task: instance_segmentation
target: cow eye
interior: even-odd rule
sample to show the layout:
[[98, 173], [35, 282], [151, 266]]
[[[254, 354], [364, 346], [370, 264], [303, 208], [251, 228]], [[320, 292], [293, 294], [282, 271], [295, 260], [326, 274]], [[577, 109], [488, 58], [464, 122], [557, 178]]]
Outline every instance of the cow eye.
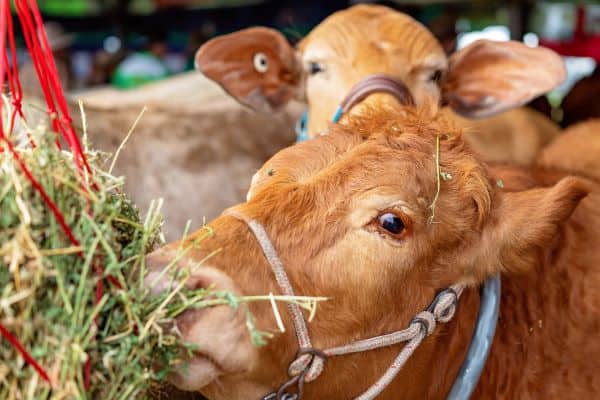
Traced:
[[442, 70], [435, 70], [430, 77], [429, 80], [433, 82], [438, 83], [441, 81], [442, 75]]
[[378, 216], [378, 221], [380, 228], [395, 236], [400, 236], [404, 232], [406, 227], [402, 218], [394, 213], [390, 212], [384, 212]]
[[324, 70], [321, 64], [317, 62], [310, 62], [308, 67], [309, 71], [308, 71], [310, 75], [314, 75], [323, 71]]
[[267, 72], [268, 68], [268, 61], [267, 57], [264, 53], [260, 52], [259, 52], [255, 54], [253, 59], [254, 67], [258, 72], [263, 73]]

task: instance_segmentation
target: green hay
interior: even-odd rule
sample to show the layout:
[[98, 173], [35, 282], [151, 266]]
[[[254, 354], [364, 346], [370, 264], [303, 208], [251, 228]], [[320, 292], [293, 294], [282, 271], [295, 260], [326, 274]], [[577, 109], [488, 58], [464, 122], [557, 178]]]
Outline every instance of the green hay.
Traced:
[[[144, 268], [143, 255], [160, 243], [160, 203], [154, 203], [145, 220], [141, 222], [138, 210], [122, 192], [123, 179], [104, 173], [102, 167], [108, 157], [98, 152], [87, 152], [99, 190], [84, 190], [70, 153], [58, 150], [53, 142], [55, 135], [40, 128], [33, 136], [38, 146], [33, 150], [27, 146], [20, 146], [18, 151], [28, 167], [60, 209], [81, 245], [81, 249], [73, 248], [48, 208], [6, 150], [0, 156], [0, 322], [12, 332], [52, 378], [54, 388], [50, 388], [4, 339], [0, 346], [0, 399], [88, 398], [119, 399], [141, 398], [152, 380], [161, 381], [181, 360], [182, 353], [177, 332], [173, 327], [171, 310], [187, 303], [190, 296], [196, 299], [210, 295], [207, 291], [186, 292], [180, 289], [151, 299], [143, 284]], [[92, 361], [92, 372], [89, 390], [84, 389], [83, 369], [88, 356]], [[99, 302], [95, 303], [96, 281], [101, 278], [104, 283], [104, 293]], [[109, 274], [118, 280], [122, 289], [110, 283], [105, 279]], [[184, 271], [178, 279], [185, 280]]]
[[[187, 309], [224, 305], [236, 308], [243, 302], [270, 301], [277, 316], [275, 300], [296, 303], [314, 315], [319, 298], [288, 298], [284, 296], [264, 296], [238, 297], [211, 289], [187, 290], [184, 286], [188, 277], [202, 262], [184, 268], [174, 267], [179, 258], [185, 255], [191, 246], [201, 246], [202, 240], [212, 235], [212, 229], [205, 227], [205, 234], [180, 249], [177, 257], [164, 271], [164, 278], [172, 280], [171, 289], [157, 296], [151, 296], [143, 283], [145, 275], [144, 255], [162, 243], [160, 232], [160, 201], [152, 203], [143, 221], [136, 206], [123, 194], [124, 179], [106, 172], [109, 156], [89, 149], [84, 138], [84, 146], [98, 190], [89, 189], [89, 176], [82, 180], [69, 152], [58, 150], [54, 143], [55, 134], [42, 127], [31, 131], [20, 120], [21, 132], [11, 137], [25, 163], [64, 215], [81, 247], [74, 248], [40, 196], [27, 179], [10, 153], [6, 150], [0, 153], [0, 323], [13, 333], [51, 377], [54, 387], [49, 386], [6, 340], [0, 338], [0, 399], [142, 399], [151, 397], [152, 393], [175, 367], [182, 367], [184, 357], [194, 351], [194, 347], [183, 343], [173, 320]], [[254, 345], [263, 345], [270, 334], [256, 330], [251, 314], [246, 310], [248, 328]], [[92, 364], [90, 388], [84, 386], [84, 366], [89, 356]], [[104, 293], [99, 302], [94, 302], [98, 278], [104, 281]], [[33, 150], [23, 138], [24, 128], [32, 135], [38, 146]], [[106, 279], [110, 275], [119, 281], [121, 289]]]

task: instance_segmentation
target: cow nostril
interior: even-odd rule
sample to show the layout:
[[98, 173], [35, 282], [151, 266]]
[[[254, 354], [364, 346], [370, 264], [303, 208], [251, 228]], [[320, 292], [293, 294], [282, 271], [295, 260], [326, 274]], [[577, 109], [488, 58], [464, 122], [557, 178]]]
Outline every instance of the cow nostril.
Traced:
[[212, 267], [207, 266], [203, 266], [196, 269], [191, 275], [187, 283], [187, 287], [194, 289], [204, 289], [224, 291], [235, 291], [235, 285], [231, 278], [224, 273]]
[[189, 280], [187, 286], [191, 289], [196, 290], [205, 289], [207, 290], [216, 289], [216, 284], [211, 278], [211, 277], [202, 273], [198, 273], [192, 275]]

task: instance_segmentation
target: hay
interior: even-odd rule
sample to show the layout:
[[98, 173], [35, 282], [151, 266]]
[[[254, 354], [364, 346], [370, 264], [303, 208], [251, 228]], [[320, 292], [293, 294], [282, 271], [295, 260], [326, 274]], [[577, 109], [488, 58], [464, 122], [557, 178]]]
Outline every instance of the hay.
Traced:
[[[87, 154], [98, 190], [91, 190], [82, 180], [69, 152], [58, 150], [54, 142], [56, 136], [42, 127], [31, 133], [37, 146], [33, 149], [24, 141], [16, 148], [19, 155], [59, 208], [81, 246], [74, 248], [39, 194], [6, 149], [0, 156], [0, 323], [12, 332], [49, 375], [54, 388], [42, 381], [34, 369], [26, 365], [18, 352], [5, 340], [0, 347], [0, 399], [89, 398], [137, 398], [148, 386], [148, 380], [161, 380], [182, 357], [178, 334], [170, 323], [176, 315], [172, 310], [188, 302], [188, 296], [198, 297], [209, 295], [207, 291], [184, 292], [181, 287], [152, 299], [143, 285], [144, 270], [143, 255], [160, 242], [160, 203], [154, 203], [144, 221], [140, 220], [139, 212], [121, 191], [123, 179], [104, 172], [103, 167], [108, 158], [105, 154], [88, 150]], [[87, 383], [85, 368], [89, 357], [91, 374]], [[102, 295], [96, 298], [99, 280], [104, 287]]]
[[[75, 166], [70, 152], [58, 150], [54, 143], [56, 135], [42, 126], [32, 130], [27, 128], [24, 121], [19, 121], [19, 132], [11, 137], [19, 155], [59, 208], [81, 247], [73, 247], [53, 215], [6, 148], [0, 154], [0, 323], [16, 337], [49, 375], [52, 385], [47, 384], [7, 340], [0, 339], [0, 399], [121, 399], [148, 398], [155, 383], [160, 383], [194, 348], [183, 343], [173, 320], [187, 309], [226, 304], [236, 308], [243, 302], [270, 301], [277, 296], [236, 297], [229, 293], [217, 292], [212, 289], [186, 290], [185, 283], [193, 268], [201, 267], [201, 263], [184, 268], [174, 268], [175, 261], [164, 271], [174, 281], [169, 290], [153, 298], [143, 284], [145, 275], [144, 254], [161, 243], [161, 201], [152, 203], [143, 221], [139, 211], [123, 193], [124, 178], [110, 175], [105, 169], [109, 161], [108, 155], [84, 147], [94, 177], [82, 176]], [[248, 327], [255, 345], [263, 345], [268, 334], [257, 330], [250, 314], [246, 311]], [[317, 298], [277, 298], [278, 301], [295, 302], [314, 313]], [[213, 231], [205, 226], [205, 234], [189, 246], [199, 246]], [[24, 133], [30, 134], [37, 146], [31, 148]], [[9, 110], [6, 101], [3, 119], [6, 127]], [[180, 256], [184, 256], [189, 248], [180, 248]], [[98, 189], [89, 189], [92, 179]], [[104, 286], [99, 293], [98, 281]]]

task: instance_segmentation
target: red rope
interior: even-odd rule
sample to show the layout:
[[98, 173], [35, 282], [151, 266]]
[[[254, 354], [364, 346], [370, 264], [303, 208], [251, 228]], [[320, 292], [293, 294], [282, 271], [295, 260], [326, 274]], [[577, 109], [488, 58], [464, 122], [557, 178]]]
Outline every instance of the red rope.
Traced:
[[[10, 17], [10, 12], [7, 12], [8, 0], [1, 0], [2, 2], [0, 5], [0, 51], [6, 53], [6, 39], [7, 21]], [[4, 86], [5, 76], [5, 66], [8, 67], [4, 62], [0, 64], [0, 90], [3, 90]], [[3, 129], [3, 125], [0, 117], [0, 131], [4, 130]], [[4, 152], [4, 148], [0, 145], [0, 152]], [[3, 106], [3, 102], [0, 102], [0, 112]]]
[[[92, 172], [74, 129], [66, 100], [61, 85], [51, 48], [43, 24], [41, 14], [35, 0], [14, 0], [24, 39], [46, 101], [53, 129], [56, 133], [56, 144], [60, 150], [60, 135], [64, 138], [72, 153], [78, 170], [82, 178], [84, 169], [90, 176]], [[25, 119], [22, 107], [23, 96], [22, 87], [19, 79], [14, 32], [9, 0], [0, 0], [0, 53], [4, 53], [0, 57], [0, 88], [4, 88], [5, 78], [8, 82], [14, 107], [10, 120], [9, 132], [4, 133], [4, 127], [0, 122], [0, 141], [5, 142], [7, 148], [25, 175], [50, 209], [72, 245], [79, 246], [79, 242], [66, 222], [64, 217], [56, 205], [22, 160], [8, 136], [13, 130], [17, 115]], [[50, 383], [48, 375], [13, 335], [0, 324], [0, 332], [34, 369], [45, 380]], [[96, 303], [103, 294], [102, 272], [100, 268], [95, 298]], [[85, 366], [86, 381], [88, 385], [91, 372], [91, 364], [88, 360]], [[11, 58], [7, 56], [7, 33]], [[27, 132], [31, 146], [35, 147], [34, 141]], [[0, 112], [4, 105], [0, 101]], [[96, 189], [97, 185], [92, 182], [92, 187]], [[79, 256], [84, 257], [81, 251]]]
[[[0, 88], [4, 87], [5, 74], [9, 69], [6, 54], [6, 37], [7, 23], [12, 28], [12, 23], [10, 14], [9, 5], [7, 0], [2, 0], [2, 4], [0, 4], [0, 50], [4, 53], [2, 61], [0, 65]], [[10, 343], [13, 348], [19, 352], [22, 356], [36, 371], [46, 382], [51, 383], [48, 375], [44, 369], [40, 366], [14, 335], [0, 323], [0, 334]], [[5, 142], [8, 148], [28, 177], [40, 187], [22, 161], [14, 149], [11, 142], [6, 137], [3, 130], [3, 125], [0, 120], [0, 136]], [[0, 112], [4, 103], [0, 101]], [[12, 82], [9, 71], [9, 82]]]
[[[81, 176], [84, 171], [91, 175], [92, 171], [74, 129], [68, 106], [60, 81], [52, 51], [44, 27], [40, 11], [35, 0], [14, 0], [18, 17], [22, 27], [25, 42], [31, 57], [31, 61], [38, 77], [39, 83], [46, 101], [53, 129], [56, 134], [56, 146], [61, 149], [60, 136], [66, 141], [73, 155], [75, 163]], [[18, 71], [14, 33], [9, 0], [0, 0], [0, 52], [4, 53], [0, 59], [0, 87], [4, 87], [5, 75], [8, 82], [14, 107], [10, 121], [9, 134], [13, 130], [17, 115], [25, 119], [22, 107], [23, 93]], [[28, 179], [50, 209], [73, 246], [80, 245], [59, 209], [30, 171], [17, 152], [0, 124], [0, 137]], [[50, 382], [47, 374], [19, 342], [7, 330], [0, 326], [1, 332], [46, 381]], [[103, 269], [99, 264], [95, 269], [98, 276], [94, 302], [98, 304], [104, 292]], [[89, 389], [92, 367], [91, 359], [89, 357], [84, 366], [84, 386]], [[122, 289], [121, 284], [114, 276], [110, 275], [105, 278], [116, 287]], [[11, 59], [7, 57], [6, 44], [7, 32], [10, 49]], [[31, 146], [35, 148], [35, 143], [27, 132]], [[97, 185], [92, 181], [92, 188], [98, 189]], [[83, 252], [79, 252], [79, 256], [83, 258]], [[0, 101], [0, 112], [3, 105]]]
[[[0, 66], [0, 87], [4, 87], [5, 77], [5, 73], [7, 75], [11, 91], [15, 97], [15, 110], [22, 115], [22, 90], [20, 85], [16, 68], [16, 61], [14, 39], [14, 33], [8, 0], [1, 0], [0, 13], [0, 52], [3, 53], [2, 62]], [[33, 176], [16, 151], [12, 143], [5, 134], [3, 125], [0, 123], [0, 138], [5, 142], [8, 149], [34, 188], [36, 189], [50, 209], [71, 242], [75, 246], [80, 246], [72, 231], [66, 223], [64, 217], [58, 208], [37, 180]], [[6, 41], [7, 27], [9, 32], [9, 40], [13, 63], [13, 71], [12, 71], [6, 55]], [[14, 114], [11, 120], [11, 129], [14, 122]], [[4, 104], [0, 101], [0, 112]], [[23, 32], [26, 38], [27, 33]]]
[[43, 73], [40, 75], [40, 82], [46, 98], [53, 120], [55, 128], [60, 131], [67, 142], [73, 154], [77, 166], [80, 170], [84, 168], [90, 174], [91, 169], [83, 152], [79, 141], [72, 124], [72, 120], [60, 81], [51, 48], [46, 35], [39, 9], [35, 0], [15, 0], [25, 36], [29, 36], [28, 47], [32, 57], [37, 63]]
[[84, 365], [83, 369], [84, 375], [83, 380], [84, 378], [84, 389], [89, 391], [91, 379], [92, 365], [91, 359], [92, 358], [88, 357]]
[[[8, 28], [8, 33], [11, 58], [11, 63], [8, 59], [7, 53], [5, 50], [3, 55], [9, 84], [9, 88], [13, 101], [12, 100], [13, 108], [9, 132], [12, 132], [15, 124], [16, 116], [19, 115], [21, 119], [25, 120], [25, 116], [22, 109], [23, 97], [22, 85], [19, 79], [17, 56], [12, 18], [7, 18]], [[37, 147], [29, 131], [26, 132], [31, 148]], [[10, 15], [10, 11], [8, 3], [4, 3], [6, 9], [6, 15]]]
[[0, 333], [22, 356], [37, 372], [41, 377], [43, 379], [50, 384], [51, 384], [50, 378], [43, 368], [38, 364], [35, 360], [27, 351], [14, 335], [9, 331], [0, 323]]
[[32, 185], [42, 197], [44, 201], [51, 210], [56, 219], [69, 239], [72, 245], [78, 247], [80, 244], [67, 224], [64, 217], [56, 205], [52, 200], [38, 181], [34, 177], [15, 149], [11, 141], [7, 139], [7, 138], [1, 128], [0, 131], [0, 137], [6, 144], [9, 150], [19, 165], [22, 171], [26, 176]]
[[[22, 28], [23, 32], [23, 36], [31, 57], [31, 62], [34, 67], [46, 102], [48, 107], [48, 112], [51, 117], [53, 129], [58, 136], [61, 132], [57, 117], [57, 112], [48, 83], [47, 71], [44, 67], [44, 56], [39, 47], [38, 33], [32, 23], [29, 11], [24, 8], [26, 4], [19, 0], [15, 0], [15, 5]], [[60, 142], [57, 135], [56, 143], [59, 148], [61, 148]]]

